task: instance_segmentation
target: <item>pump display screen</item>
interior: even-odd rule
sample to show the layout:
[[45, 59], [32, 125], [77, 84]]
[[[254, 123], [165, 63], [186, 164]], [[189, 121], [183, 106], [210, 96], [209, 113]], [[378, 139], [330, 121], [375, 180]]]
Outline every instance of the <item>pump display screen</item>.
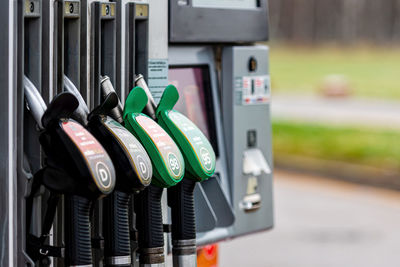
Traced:
[[203, 66], [183, 67], [179, 66], [179, 67], [170, 66], [168, 75], [169, 79], [169, 83], [175, 85], [178, 90], [180, 96], [178, 101], [174, 108], [176, 110], [188, 117], [205, 135], [212, 145], [217, 156], [218, 154], [217, 143], [213, 107], [213, 100], [211, 92], [211, 87], [209, 69], [207, 65], [201, 65]]

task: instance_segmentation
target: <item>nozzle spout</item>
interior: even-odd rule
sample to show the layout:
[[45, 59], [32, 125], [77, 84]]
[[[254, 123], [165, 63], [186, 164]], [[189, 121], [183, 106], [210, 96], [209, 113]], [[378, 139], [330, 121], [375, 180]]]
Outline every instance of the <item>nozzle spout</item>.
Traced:
[[[100, 81], [101, 87], [102, 100], [103, 100], [111, 93], [116, 93], [114, 88], [108, 76], [102, 76]], [[123, 108], [122, 104], [118, 98], [118, 105], [110, 111], [110, 116], [118, 122], [122, 124], [123, 124]]]
[[149, 116], [153, 119], [156, 120], [156, 111], [157, 107], [155, 103], [154, 99], [151, 93], [143, 76], [144, 75], [138, 74], [135, 78], [135, 85], [140, 87], [144, 89], [148, 98], [148, 101], [143, 111], [143, 113]]

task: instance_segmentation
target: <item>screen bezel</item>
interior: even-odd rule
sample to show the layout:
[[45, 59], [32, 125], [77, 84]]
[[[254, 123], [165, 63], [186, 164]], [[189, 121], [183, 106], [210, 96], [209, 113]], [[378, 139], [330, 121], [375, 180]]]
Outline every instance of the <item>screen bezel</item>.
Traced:
[[244, 9], [236, 8], [232, 9], [226, 8], [194, 7], [190, 0], [188, 0], [187, 5], [181, 5], [175, 0], [169, 0], [169, 41], [173, 43], [229, 43], [267, 41], [269, 37], [268, 23], [268, 9], [267, 0], [260, 0], [257, 4], [258, 7], [253, 9]]
[[180, 65], [174, 64], [169, 65], [168, 69], [198, 68], [202, 69], [202, 77], [204, 94], [205, 100], [204, 102], [206, 106], [207, 118], [208, 120], [206, 121], [208, 129], [209, 136], [209, 140], [213, 148], [217, 158], [219, 158], [219, 152], [217, 134], [214, 105], [213, 97], [212, 92], [212, 86], [211, 75], [210, 71], [211, 67], [209, 64], [203, 64], [184, 64]]

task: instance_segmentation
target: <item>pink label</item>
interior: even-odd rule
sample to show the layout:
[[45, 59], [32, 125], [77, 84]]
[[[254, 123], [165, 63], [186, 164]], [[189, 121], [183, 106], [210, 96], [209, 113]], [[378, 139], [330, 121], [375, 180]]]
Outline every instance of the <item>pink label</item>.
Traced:
[[167, 168], [169, 172], [174, 178], [179, 179], [181, 176], [183, 170], [182, 169], [181, 163], [183, 159], [179, 149], [175, 143], [165, 130], [160, 127], [156, 122], [146, 116], [136, 116], [136, 120], [139, 124], [147, 133], [159, 151], [161, 156], [166, 164]]
[[65, 132], [71, 139], [80, 151], [83, 156], [84, 157], [91, 172], [94, 180], [96, 184], [100, 190], [105, 190], [109, 189], [112, 184], [113, 177], [112, 173], [114, 172], [113, 166], [111, 160], [108, 155], [104, 149], [94, 136], [89, 133], [84, 127], [77, 123], [72, 121], [68, 121], [66, 122], [62, 122], [62, 127]]

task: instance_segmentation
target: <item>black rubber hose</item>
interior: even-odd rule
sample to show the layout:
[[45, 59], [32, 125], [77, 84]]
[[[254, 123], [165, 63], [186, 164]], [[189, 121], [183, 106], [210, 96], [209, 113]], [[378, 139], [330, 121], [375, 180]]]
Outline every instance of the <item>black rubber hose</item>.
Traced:
[[90, 216], [91, 200], [77, 195], [65, 195], [65, 221], [64, 225], [65, 229], [65, 265], [69, 266], [88, 265], [92, 264], [92, 259], [91, 236], [89, 216]]
[[188, 240], [196, 238], [195, 213], [194, 206], [194, 192], [196, 181], [189, 179], [184, 178], [181, 182], [174, 186], [168, 189], [168, 202], [171, 209], [172, 226], [171, 229], [172, 240]]
[[163, 226], [161, 203], [161, 197], [164, 189], [153, 185], [150, 185], [141, 192], [135, 196], [136, 227], [137, 227], [139, 239], [139, 248], [142, 249], [164, 247]]
[[129, 216], [129, 212], [130, 194], [119, 191], [114, 191], [113, 193], [105, 198], [103, 202], [103, 224], [104, 246], [104, 253], [106, 262], [106, 266], [130, 266], [130, 263], [116, 264], [107, 263], [107, 258], [114, 257], [130, 257], [131, 253], [130, 243]]

